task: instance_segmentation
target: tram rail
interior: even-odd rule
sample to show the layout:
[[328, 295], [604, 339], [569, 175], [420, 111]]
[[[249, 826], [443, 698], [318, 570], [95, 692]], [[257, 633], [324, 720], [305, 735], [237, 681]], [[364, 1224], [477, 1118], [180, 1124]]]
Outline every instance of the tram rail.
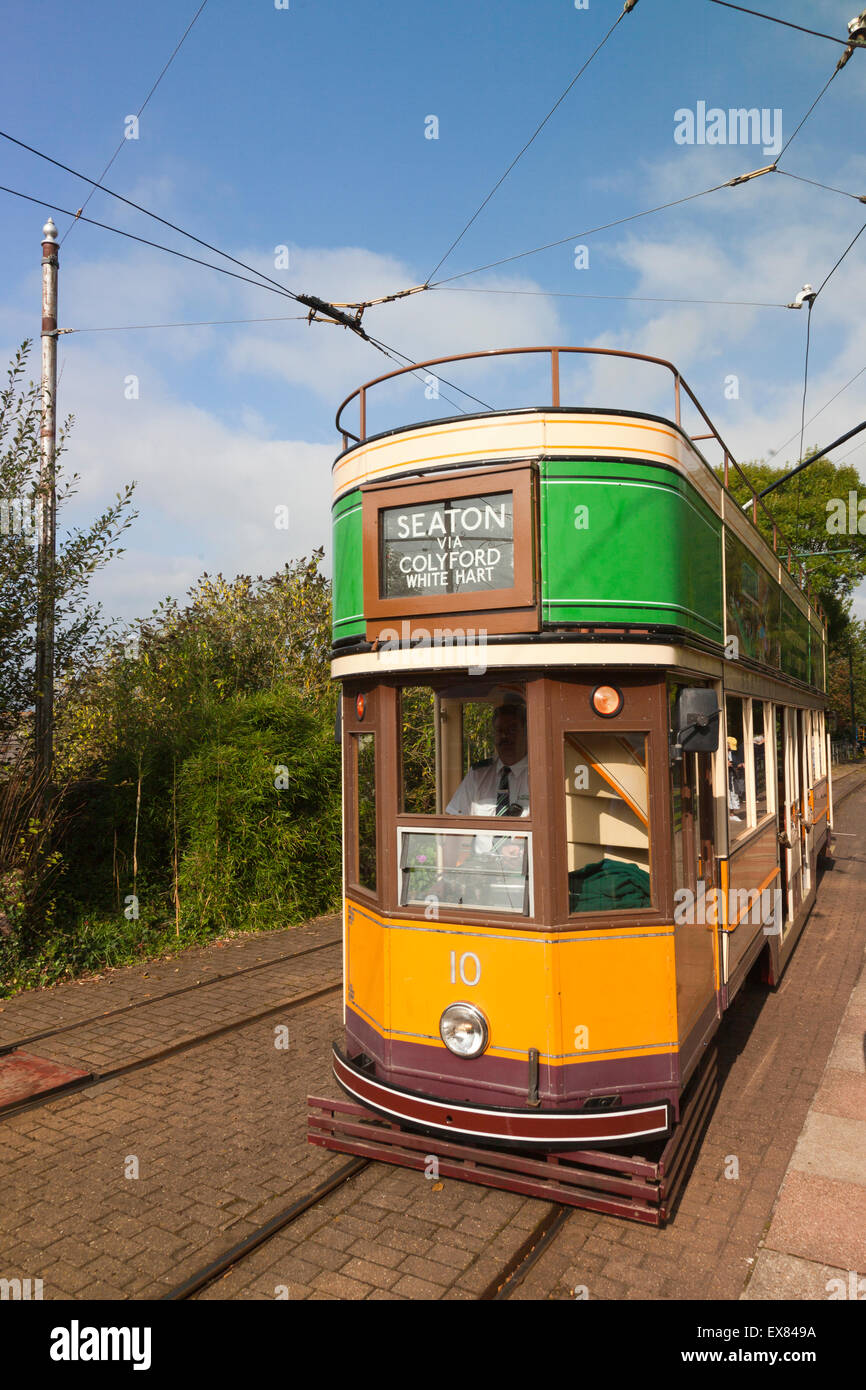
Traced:
[[228, 971], [205, 980], [137, 1000], [110, 1010], [56, 1027], [23, 1036], [12, 1041], [0, 1044], [0, 1058], [19, 1049], [40, 1041], [101, 1023], [109, 1019], [208, 987], [212, 985], [234, 979], [284, 963], [299, 959], [342, 943], [341, 936], [301, 951], [291, 952], [233, 971]]
[[300, 995], [288, 996], [263, 1009], [178, 1041], [135, 1060], [92, 1072], [43, 1092], [13, 1102], [0, 1109], [0, 1123], [14, 1115], [131, 1074], [194, 1049], [216, 1039], [240, 1030], [248, 1025], [340, 992], [343, 981], [339, 978], [324, 985]]
[[299, 1199], [224, 1252], [181, 1283], [162, 1296], [162, 1301], [185, 1301], [205, 1289], [231, 1270], [235, 1265], [346, 1183], [370, 1166], [370, 1160], [356, 1158], [343, 1165], [309, 1193]]
[[523, 1243], [479, 1296], [479, 1301], [500, 1301], [508, 1299], [520, 1284], [536, 1262], [553, 1243], [574, 1209], [563, 1204], [553, 1204], [533, 1229]]

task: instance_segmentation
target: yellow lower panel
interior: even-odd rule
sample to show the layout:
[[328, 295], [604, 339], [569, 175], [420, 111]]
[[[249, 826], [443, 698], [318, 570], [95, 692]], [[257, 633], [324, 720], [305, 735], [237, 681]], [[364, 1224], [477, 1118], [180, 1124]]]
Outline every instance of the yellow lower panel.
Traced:
[[676, 1047], [676, 984], [673, 928], [665, 926], [585, 932], [550, 933], [465, 926], [382, 917], [368, 909], [347, 902], [347, 994], [354, 1008], [382, 1035], [409, 1041], [439, 1043], [438, 1021], [447, 1005], [464, 1000], [481, 1008], [490, 1025], [490, 1054], [521, 1058], [533, 1047], [553, 1065], [593, 1058], [611, 1059], [673, 1051]]

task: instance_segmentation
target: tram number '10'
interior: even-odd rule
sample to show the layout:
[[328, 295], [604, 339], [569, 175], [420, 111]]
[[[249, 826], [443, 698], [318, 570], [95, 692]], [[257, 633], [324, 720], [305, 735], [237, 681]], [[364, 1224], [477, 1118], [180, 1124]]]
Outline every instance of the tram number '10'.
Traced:
[[456, 952], [452, 950], [450, 954], [450, 980], [452, 984], [456, 984], [458, 969], [460, 981], [469, 987], [477, 985], [481, 977], [481, 964], [478, 956], [471, 952], [462, 953], [458, 962]]

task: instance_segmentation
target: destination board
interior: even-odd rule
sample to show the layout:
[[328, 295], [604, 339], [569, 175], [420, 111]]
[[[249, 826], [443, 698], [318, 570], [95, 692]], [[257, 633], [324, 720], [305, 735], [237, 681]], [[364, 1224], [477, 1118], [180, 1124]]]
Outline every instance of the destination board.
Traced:
[[383, 509], [380, 513], [380, 595], [384, 600], [414, 595], [458, 594], [510, 589], [514, 584], [514, 495], [509, 491]]

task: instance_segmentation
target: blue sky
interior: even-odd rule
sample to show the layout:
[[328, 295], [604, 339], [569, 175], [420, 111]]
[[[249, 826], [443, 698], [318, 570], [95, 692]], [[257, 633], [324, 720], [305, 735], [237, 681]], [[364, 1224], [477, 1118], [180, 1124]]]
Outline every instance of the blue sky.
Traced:
[[[372, 311], [364, 319], [370, 331], [412, 357], [554, 341], [646, 351], [675, 361], [740, 459], [796, 454], [807, 314], [783, 309], [563, 297], [583, 295], [788, 302], [806, 280], [817, 287], [866, 218], [860, 203], [776, 173], [584, 239], [585, 230], [701, 190], [772, 161], [759, 146], [676, 144], [675, 112], [706, 107], [779, 110], [786, 140], [834, 68], [841, 47], [698, 0], [639, 0], [435, 277], [451, 276], [563, 237], [565, 244]], [[412, 4], [295, 0], [279, 11], [271, 0], [210, 0], [143, 114], [138, 140], [126, 140], [105, 183], [293, 288], [338, 300], [369, 299], [422, 281], [622, 9], [621, 0], [474, 1]], [[89, 516], [134, 477], [141, 516], [127, 536], [127, 554], [93, 584], [108, 612], [125, 619], [143, 615], [166, 593], [180, 597], [201, 571], [267, 572], [329, 540], [329, 466], [336, 449], [334, 409], [353, 388], [391, 364], [341, 328], [290, 322], [65, 334], [61, 341], [60, 409], [77, 417], [67, 464], [82, 475], [73, 519]], [[7, 11], [0, 129], [97, 178], [198, 6], [196, 0], [125, 7], [99, 0], [78, 7], [38, 0]], [[61, 249], [60, 324], [75, 329], [298, 314], [295, 302], [78, 223]], [[789, 173], [866, 194], [866, 53], [855, 53], [781, 161]], [[813, 314], [807, 420], [866, 365], [866, 235], [820, 295]], [[39, 327], [40, 208], [0, 193], [0, 347], [5, 358]], [[656, 376], [599, 364], [570, 378], [568, 402], [670, 411], [670, 396]], [[86, 186], [5, 141], [0, 141], [0, 183], [66, 207], [80, 207]], [[492, 403], [537, 403], [537, 378], [515, 366], [448, 374]], [[767, 0], [757, 7], [842, 36], [858, 0]], [[806, 428], [806, 444], [823, 444], [864, 417], [866, 372]], [[86, 214], [213, 260], [177, 235], [97, 192]], [[384, 398], [372, 428], [434, 413], [412, 381]], [[289, 505], [290, 530], [274, 529], [274, 508]], [[275, 247], [289, 246], [289, 269], [274, 269]], [[589, 266], [575, 268], [577, 244], [589, 247]], [[425, 120], [438, 117], [439, 139], [425, 139]], [[138, 400], [124, 397], [129, 376], [138, 377]], [[730, 376], [738, 377], [738, 398], [724, 395]]]

